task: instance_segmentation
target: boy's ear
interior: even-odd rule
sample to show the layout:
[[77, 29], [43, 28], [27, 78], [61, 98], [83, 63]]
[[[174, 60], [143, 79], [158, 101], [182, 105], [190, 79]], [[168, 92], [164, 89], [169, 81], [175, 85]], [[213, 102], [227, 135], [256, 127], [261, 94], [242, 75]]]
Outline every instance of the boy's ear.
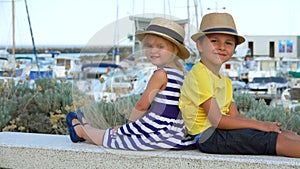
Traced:
[[202, 48], [200, 40], [197, 40], [196, 42], [196, 46], [199, 52], [201, 53], [203, 50], [203, 48]]

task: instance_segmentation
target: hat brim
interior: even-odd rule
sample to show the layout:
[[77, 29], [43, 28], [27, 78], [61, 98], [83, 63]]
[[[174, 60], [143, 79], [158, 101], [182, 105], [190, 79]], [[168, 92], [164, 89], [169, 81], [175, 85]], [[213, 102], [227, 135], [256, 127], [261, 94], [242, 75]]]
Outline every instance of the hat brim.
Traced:
[[202, 32], [199, 32], [191, 36], [192, 40], [196, 42], [199, 38], [208, 34], [219, 33], [223, 34], [227, 34], [231, 35], [236, 36], [238, 41], [237, 40], [237, 45], [241, 44], [241, 43], [245, 42], [245, 38], [244, 37], [234, 33], [226, 32], [210, 32], [206, 33]]
[[169, 41], [177, 46], [179, 50], [178, 53], [178, 57], [180, 57], [182, 59], [187, 59], [190, 55], [190, 53], [186, 47], [180, 43], [169, 36], [165, 35], [165, 34], [154, 31], [143, 31], [139, 30], [135, 32], [137, 33], [135, 34], [138, 40], [141, 41], [143, 40], [146, 34], [150, 34], [157, 35]]

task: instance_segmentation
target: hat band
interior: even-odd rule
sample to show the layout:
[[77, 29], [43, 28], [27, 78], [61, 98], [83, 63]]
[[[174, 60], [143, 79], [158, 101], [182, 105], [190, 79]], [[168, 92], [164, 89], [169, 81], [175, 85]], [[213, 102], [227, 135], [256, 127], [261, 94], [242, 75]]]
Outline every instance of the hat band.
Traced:
[[205, 32], [208, 33], [211, 32], [228, 32], [237, 34], [237, 31], [233, 29], [227, 28], [211, 28], [213, 29], [208, 29], [201, 32]]
[[184, 40], [182, 36], [176, 32], [172, 30], [161, 26], [155, 25], [152, 25], [148, 26], [146, 30], [149, 31], [154, 31], [165, 34], [171, 37], [181, 44], [183, 44], [183, 40]]

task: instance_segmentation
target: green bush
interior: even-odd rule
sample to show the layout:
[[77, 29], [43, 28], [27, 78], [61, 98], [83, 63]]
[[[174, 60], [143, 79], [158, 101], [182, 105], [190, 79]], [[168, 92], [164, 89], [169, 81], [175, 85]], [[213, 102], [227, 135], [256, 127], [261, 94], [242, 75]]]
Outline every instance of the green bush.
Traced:
[[41, 79], [36, 79], [34, 84], [29, 84], [31, 83], [21, 81], [16, 84], [13, 82], [5, 82], [1, 83], [2, 89], [0, 92], [1, 100], [5, 103], [1, 105], [0, 115], [6, 117], [5, 119], [1, 119], [1, 125], [2, 131], [16, 131], [36, 133], [47, 133], [64, 134], [67, 132], [66, 128], [65, 119], [65, 115], [72, 105], [71, 88], [71, 83], [61, 82], [52, 79], [46, 78], [39, 78]]
[[[0, 82], [0, 125], [1, 131], [29, 132], [34, 133], [63, 134], [68, 134], [65, 118], [67, 113], [71, 111], [75, 111], [75, 107], [83, 110], [89, 123], [95, 127], [104, 129], [123, 124], [127, 122], [132, 109], [140, 97], [140, 95], [135, 95], [119, 98], [115, 101], [106, 102], [105, 98], [102, 102], [95, 102], [93, 97], [89, 96], [85, 93], [77, 93], [71, 82], [59, 81], [52, 79], [43, 78], [41, 79], [36, 79], [33, 84], [26, 82], [19, 82], [15, 85], [13, 81], [4, 82]], [[255, 100], [252, 96], [246, 94], [242, 94], [233, 96], [238, 109], [244, 115], [249, 118], [265, 121], [277, 121], [282, 123], [282, 129], [288, 129], [300, 134], [300, 119], [299, 110], [292, 111], [284, 109], [282, 105], [269, 106], [262, 100]]]
[[239, 94], [241, 95], [236, 95], [234, 96], [235, 102], [239, 111], [246, 116], [246, 117], [263, 121], [267, 121], [278, 122], [282, 123], [281, 129], [285, 129], [290, 130], [299, 134], [300, 134], [300, 117], [299, 112], [295, 111], [292, 111], [283, 107], [282, 104], [278, 104], [273, 106], [266, 105], [266, 103], [262, 100], [255, 100], [252, 96], [245, 94]]

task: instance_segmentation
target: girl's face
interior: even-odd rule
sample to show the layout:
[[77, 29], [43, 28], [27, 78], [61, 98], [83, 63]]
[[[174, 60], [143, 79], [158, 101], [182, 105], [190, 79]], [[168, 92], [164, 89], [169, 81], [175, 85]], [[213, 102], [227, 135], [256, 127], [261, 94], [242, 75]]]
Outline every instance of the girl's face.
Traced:
[[178, 51], [177, 47], [167, 40], [164, 39], [158, 36], [149, 34], [151, 35], [146, 35], [146, 36], [143, 41], [146, 54], [147, 57], [152, 63], [153, 64], [157, 66], [162, 66], [173, 67], [175, 63], [174, 62], [174, 61], [177, 56]]
[[209, 34], [204, 37], [202, 41], [198, 41], [197, 43], [197, 47], [198, 49], [201, 53], [201, 60], [204, 59], [208, 62], [213, 65], [222, 65], [222, 64], [230, 59], [234, 53], [234, 52], [236, 45], [236, 41], [235, 36], [226, 34], [213, 33], [215, 34]]

